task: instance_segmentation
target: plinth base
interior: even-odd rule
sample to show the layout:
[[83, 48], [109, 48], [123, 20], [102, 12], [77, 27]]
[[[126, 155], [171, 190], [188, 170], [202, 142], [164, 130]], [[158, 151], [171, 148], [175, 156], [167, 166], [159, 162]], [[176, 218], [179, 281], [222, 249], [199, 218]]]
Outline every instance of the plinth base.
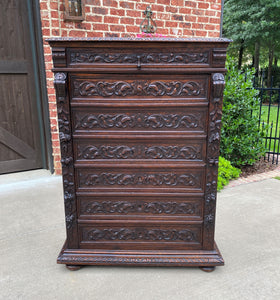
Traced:
[[176, 251], [135, 251], [103, 250], [81, 249], [66, 249], [66, 242], [57, 259], [57, 263], [62, 264], [66, 264], [69, 270], [73, 264], [73, 269], [77, 269], [78, 266], [87, 265], [128, 266], [143, 266], [188, 267], [200, 267], [205, 271], [213, 271], [215, 266], [224, 266], [224, 261], [215, 243], [214, 250], [198, 250]]

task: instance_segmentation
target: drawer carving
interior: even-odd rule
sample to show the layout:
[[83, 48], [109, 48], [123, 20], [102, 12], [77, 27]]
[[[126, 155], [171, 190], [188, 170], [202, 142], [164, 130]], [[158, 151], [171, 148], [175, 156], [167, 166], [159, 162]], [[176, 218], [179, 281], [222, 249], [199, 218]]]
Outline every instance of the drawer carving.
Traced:
[[187, 146], [151, 146], [149, 147], [142, 145], [131, 146], [123, 145], [112, 146], [106, 145], [97, 146], [93, 145], [78, 145], [78, 160], [99, 159], [180, 159], [197, 160], [201, 160], [202, 156], [202, 144], [197, 145]]
[[88, 201], [86, 202], [82, 202], [81, 213], [86, 215], [91, 214], [125, 214], [140, 214], [169, 215], [185, 215], [196, 216], [200, 215], [201, 211], [201, 207], [200, 203], [194, 202], [177, 202], [171, 201], [165, 202], [159, 201], [155, 202], [131, 201]]
[[67, 39], [50, 40], [53, 56], [58, 112], [67, 236], [66, 242], [57, 262], [67, 264], [69, 268], [75, 269], [84, 264], [113, 264], [167, 266], [200, 266], [209, 272], [214, 266], [223, 264], [223, 260], [214, 242], [216, 199], [219, 150], [226, 51], [229, 39], [129, 39], [125, 38]]
[[196, 174], [184, 174], [162, 173], [156, 173], [158, 174], [150, 173], [136, 173], [132, 174], [116, 173], [101, 173], [85, 174], [82, 172], [79, 173], [80, 183], [80, 187], [106, 186], [112, 186], [116, 185], [121, 186], [178, 186], [199, 187], [201, 178]]
[[75, 113], [75, 128], [76, 130], [100, 128], [106, 129], [111, 128], [118, 128], [122, 129], [129, 128], [150, 128], [154, 129], [163, 128], [178, 129], [176, 128], [197, 129], [203, 129], [204, 127], [203, 115], [198, 112], [179, 114], [152, 114], [145, 113], [127, 114], [123, 113], [119, 114], [101, 114]]
[[140, 80], [113, 81], [95, 80], [80, 80], [76, 79], [74, 82], [74, 91], [73, 93], [75, 97], [88, 97], [92, 96], [111, 97], [143, 96], [160, 97], [166, 96], [171, 97], [194, 97], [196, 96], [205, 97], [205, 92], [206, 88], [205, 84], [205, 80], [175, 81], [168, 81], [166, 80], [162, 81]]
[[70, 63], [73, 64], [136, 64], [139, 56], [142, 64], [205, 64], [209, 63], [209, 55], [208, 51], [194, 52], [189, 52], [183, 51], [179, 52], [157, 53], [149, 52], [151, 53], [143, 53], [143, 49], [140, 53], [136, 53], [137, 49], [134, 53], [103, 52], [107, 50], [101, 49], [101, 51], [96, 50], [91, 52], [79, 51], [72, 52], [70, 56]]
[[199, 242], [196, 232], [188, 229], [179, 229], [181, 230], [173, 229], [158, 229], [136, 228], [101, 228], [103, 229], [95, 228], [91, 229], [83, 229], [83, 241], [116, 241], [120, 240], [131, 241], [174, 241], [195, 242]]

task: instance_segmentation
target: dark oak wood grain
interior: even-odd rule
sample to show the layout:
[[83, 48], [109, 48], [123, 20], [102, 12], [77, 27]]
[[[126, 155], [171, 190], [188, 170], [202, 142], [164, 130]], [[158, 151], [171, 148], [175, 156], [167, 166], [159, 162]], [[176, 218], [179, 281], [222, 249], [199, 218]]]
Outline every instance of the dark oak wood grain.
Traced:
[[206, 271], [212, 271], [215, 266], [223, 265], [223, 259], [214, 242], [217, 178], [221, 117], [225, 56], [228, 40], [168, 40], [168, 42], [147, 40], [74, 40], [56, 39], [49, 42], [52, 46], [60, 128], [67, 235], [67, 241], [57, 261], [73, 268], [82, 265], [198, 266]]

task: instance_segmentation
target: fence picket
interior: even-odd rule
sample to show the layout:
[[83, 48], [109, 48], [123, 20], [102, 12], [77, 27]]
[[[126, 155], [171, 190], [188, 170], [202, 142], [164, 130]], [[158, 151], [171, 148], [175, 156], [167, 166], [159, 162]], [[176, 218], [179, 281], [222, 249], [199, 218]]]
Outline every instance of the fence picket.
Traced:
[[[257, 77], [254, 81], [255, 84], [259, 84], [259, 86], [255, 86], [255, 89], [259, 90], [259, 99], [260, 97], [258, 113], [259, 120], [258, 123], [264, 133], [265, 129], [265, 136], [263, 137], [265, 141], [266, 155], [265, 157], [269, 162], [272, 155], [272, 163], [278, 164], [279, 160], [280, 150], [280, 117], [279, 119], [280, 111], [280, 86], [277, 88], [273, 88], [273, 79], [270, 87], [264, 87], [264, 77], [263, 73], [259, 81]], [[266, 123], [262, 117], [263, 112], [267, 112], [266, 121]], [[275, 101], [277, 104], [275, 105]]]

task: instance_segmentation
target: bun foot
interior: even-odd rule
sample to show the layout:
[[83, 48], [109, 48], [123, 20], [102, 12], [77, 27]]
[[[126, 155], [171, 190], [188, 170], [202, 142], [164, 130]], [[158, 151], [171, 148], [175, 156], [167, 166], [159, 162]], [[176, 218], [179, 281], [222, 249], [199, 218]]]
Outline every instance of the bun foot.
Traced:
[[205, 272], [213, 272], [214, 271], [216, 267], [214, 266], [210, 266], [206, 267], [200, 267], [201, 270]]
[[83, 266], [79, 265], [66, 265], [66, 268], [69, 270], [74, 271], [78, 270]]

